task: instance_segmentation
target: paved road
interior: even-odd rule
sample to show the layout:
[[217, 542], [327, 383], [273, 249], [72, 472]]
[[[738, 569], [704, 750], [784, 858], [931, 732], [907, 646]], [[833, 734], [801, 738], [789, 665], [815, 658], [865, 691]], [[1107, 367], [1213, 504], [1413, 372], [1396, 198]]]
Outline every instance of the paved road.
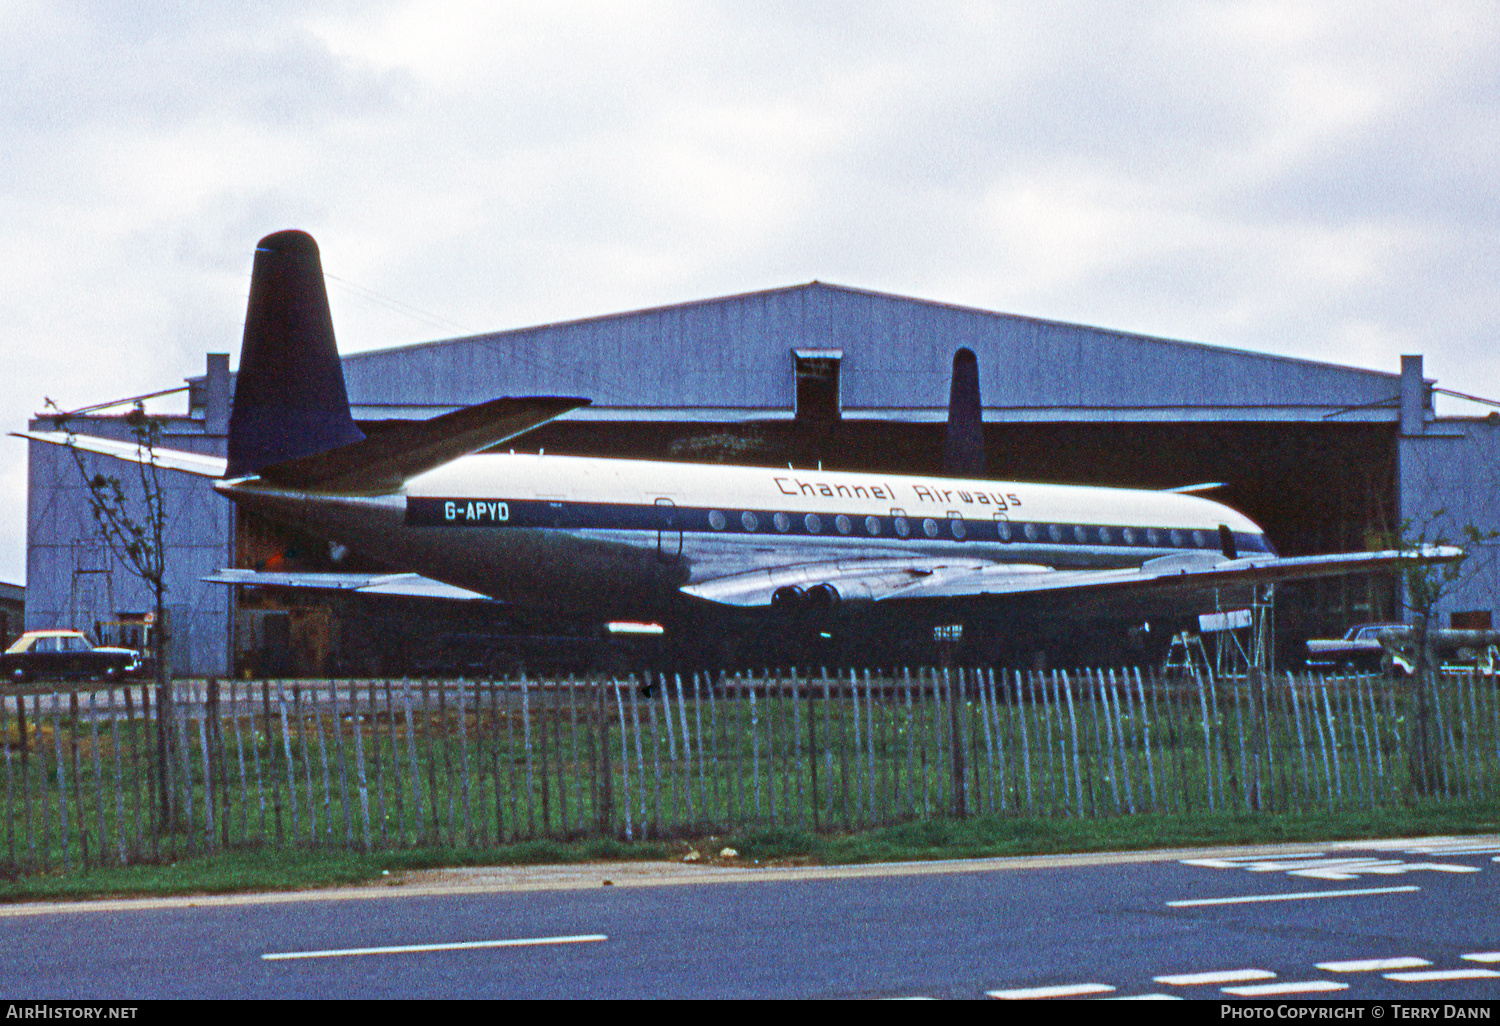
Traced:
[[1190, 852], [788, 872], [587, 869], [471, 872], [339, 895], [99, 903], [62, 910], [10, 908], [0, 911], [7, 952], [0, 964], [0, 993], [8, 998], [437, 997], [836, 997], [1133, 996], [1151, 994], [1222, 999], [1228, 988], [1272, 988], [1237, 996], [1481, 1000], [1500, 999], [1500, 837]]

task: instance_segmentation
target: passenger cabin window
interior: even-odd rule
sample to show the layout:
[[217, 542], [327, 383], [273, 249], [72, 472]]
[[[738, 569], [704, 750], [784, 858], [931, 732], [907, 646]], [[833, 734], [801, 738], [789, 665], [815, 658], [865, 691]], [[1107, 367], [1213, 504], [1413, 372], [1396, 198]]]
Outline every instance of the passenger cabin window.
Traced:
[[837, 349], [793, 349], [796, 387], [795, 404], [795, 418], [799, 421], [822, 422], [841, 420], [840, 368], [843, 352]]

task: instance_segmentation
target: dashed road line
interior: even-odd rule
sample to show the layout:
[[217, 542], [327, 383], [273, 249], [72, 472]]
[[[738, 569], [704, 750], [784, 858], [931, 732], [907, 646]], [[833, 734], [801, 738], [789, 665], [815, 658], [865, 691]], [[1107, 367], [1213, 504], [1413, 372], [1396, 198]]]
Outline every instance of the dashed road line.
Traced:
[[1464, 954], [1460, 957], [1465, 960], [1483, 963], [1491, 963], [1500, 962], [1500, 951], [1495, 952], [1480, 952]]
[[1186, 974], [1155, 976], [1154, 982], [1177, 986], [1190, 986], [1244, 982], [1275, 978], [1277, 973], [1257, 968], [1242, 969]]
[[1003, 1000], [1022, 1000], [1069, 997], [1077, 997], [1093, 994], [1112, 993], [1117, 989], [1109, 985], [1094, 983], [1076, 984], [1021, 989], [985, 991], [988, 997]]
[[1412, 885], [1394, 887], [1354, 889], [1216, 898], [1169, 901], [1165, 905], [1175, 908], [1282, 901], [1304, 900], [1412, 892], [1420, 890], [1420, 886]]
[[1461, 969], [1384, 973], [1384, 978], [1402, 982], [1420, 982], [1469, 979], [1500, 978], [1500, 972], [1477, 968], [1463, 968]]
[[1393, 876], [1420, 871], [1451, 873], [1475, 873], [1481, 871], [1476, 867], [1452, 863], [1425, 862], [1409, 863], [1399, 859], [1347, 856], [1326, 857], [1314, 852], [1315, 855], [1300, 855], [1265, 858], [1254, 856], [1181, 860], [1182, 864], [1204, 868], [1225, 869], [1239, 869], [1254, 873], [1283, 872], [1295, 877], [1335, 880], [1350, 880], [1365, 875]]
[[1416, 957], [1399, 957], [1395, 958], [1327, 962], [1316, 963], [1317, 968], [1330, 972], [1343, 973], [1354, 973], [1417, 968], [1432, 965], [1430, 961]]
[[601, 942], [608, 939], [607, 935], [578, 935], [570, 936], [408, 945], [262, 954], [262, 960], [271, 961], [409, 953], [571, 944]]
[[1243, 997], [1259, 997], [1334, 991], [1346, 989], [1350, 985], [1333, 981], [1317, 980], [1308, 981], [1288, 981], [1279, 983], [1222, 988], [1222, 992]]

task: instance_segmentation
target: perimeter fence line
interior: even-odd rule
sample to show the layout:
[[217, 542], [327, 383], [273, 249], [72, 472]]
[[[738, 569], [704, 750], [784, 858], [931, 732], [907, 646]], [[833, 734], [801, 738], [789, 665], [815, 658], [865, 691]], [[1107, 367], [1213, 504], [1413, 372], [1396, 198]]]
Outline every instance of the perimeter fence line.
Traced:
[[1494, 676], [1446, 673], [1426, 688], [1373, 676], [1163, 677], [1129, 669], [1035, 672], [958, 668], [707, 676], [702, 674], [466, 681], [295, 681], [178, 683], [172, 716], [158, 721], [147, 685], [6, 697], [5, 820], [0, 854], [12, 872], [156, 861], [241, 847], [387, 849], [426, 845], [468, 849], [540, 838], [616, 837], [624, 841], [730, 833], [768, 827], [844, 832], [937, 816], [1112, 817], [1144, 813], [1285, 813], [1374, 809], [1500, 796], [1500, 698]]

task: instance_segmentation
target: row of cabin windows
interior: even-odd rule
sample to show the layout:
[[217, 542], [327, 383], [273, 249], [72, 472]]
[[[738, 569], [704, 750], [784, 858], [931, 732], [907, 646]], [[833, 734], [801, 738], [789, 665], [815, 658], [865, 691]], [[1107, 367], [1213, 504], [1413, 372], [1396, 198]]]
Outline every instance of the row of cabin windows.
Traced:
[[[1054, 543], [1065, 543], [1184, 548], [1211, 548], [1220, 544], [1217, 533], [1200, 530], [1021, 523], [994, 521], [997, 539], [1005, 542], [1025, 540], [1035, 542], [1047, 539]], [[923, 518], [918, 522], [921, 533], [931, 540], [945, 532], [955, 540], [965, 540], [972, 523], [959, 517], [947, 517], [943, 527], [937, 518]], [[889, 518], [865, 516], [862, 527], [869, 536], [878, 537], [886, 530], [884, 519], [891, 520], [890, 528], [898, 538], [910, 537], [913, 529], [910, 519], [900, 515]], [[801, 517], [802, 525], [809, 534], [821, 534], [825, 528], [825, 518], [813, 512]], [[739, 514], [740, 525], [746, 533], [761, 530], [761, 516], [751, 510]], [[832, 517], [832, 529], [845, 536], [854, 533], [856, 523], [843, 513]], [[793, 527], [793, 515], [779, 511], [771, 514], [771, 523], [777, 532], [786, 533]], [[708, 516], [710, 526], [717, 531], [725, 530], [728, 523], [726, 514], [714, 509]]]

